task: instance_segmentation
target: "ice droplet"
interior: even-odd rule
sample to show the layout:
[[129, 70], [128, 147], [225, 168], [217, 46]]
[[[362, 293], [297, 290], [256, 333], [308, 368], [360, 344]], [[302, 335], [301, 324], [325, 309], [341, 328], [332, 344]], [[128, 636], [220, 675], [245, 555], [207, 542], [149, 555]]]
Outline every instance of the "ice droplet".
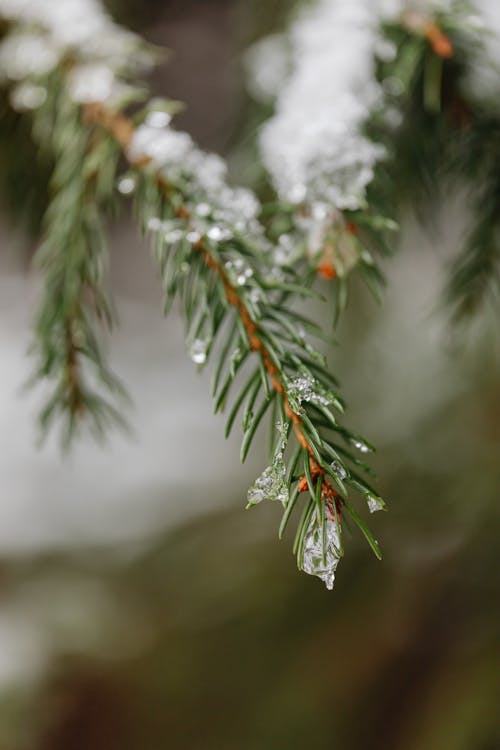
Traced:
[[235, 260], [230, 260], [225, 263], [225, 267], [231, 277], [238, 286], [242, 286], [246, 284], [247, 280], [253, 276], [253, 269], [249, 266], [240, 258], [236, 258]]
[[118, 182], [117, 186], [119, 192], [123, 195], [129, 195], [134, 192], [136, 186], [136, 182], [133, 176], [123, 176]]
[[184, 236], [184, 232], [180, 229], [173, 229], [165, 234], [165, 241], [169, 244], [175, 244], [181, 240], [182, 240]]
[[299, 203], [305, 199], [307, 191], [306, 185], [299, 183], [296, 184], [290, 189], [290, 200], [294, 203]]
[[305, 401], [317, 405], [328, 406], [335, 402], [335, 396], [324, 389], [311, 375], [304, 374], [289, 381], [287, 388], [287, 394], [291, 402], [295, 406], [300, 407], [300, 403]]
[[208, 345], [207, 342], [201, 339], [195, 339], [192, 344], [190, 348], [190, 354], [191, 358], [195, 364], [202, 364], [206, 362]]
[[191, 231], [186, 235], [186, 239], [192, 244], [196, 244], [201, 241], [201, 236], [199, 232], [198, 232], [194, 230], [192, 231]]
[[378, 511], [384, 510], [385, 506], [383, 500], [375, 495], [369, 493], [366, 496], [367, 503], [370, 513], [374, 513]]
[[373, 452], [373, 448], [360, 438], [351, 438], [352, 445], [362, 453]]
[[17, 111], [33, 110], [42, 106], [47, 98], [47, 92], [45, 87], [28, 83], [22, 83], [13, 89], [10, 96], [10, 100], [13, 108]]
[[279, 266], [287, 265], [292, 259], [296, 244], [292, 236], [288, 234], [281, 234], [278, 241], [278, 244], [274, 252], [274, 260]]
[[255, 481], [248, 491], [247, 498], [248, 503], [247, 508], [255, 505], [266, 499], [272, 501], [279, 500], [285, 507], [289, 499], [289, 490], [286, 478], [286, 467], [283, 458], [286, 447], [288, 427], [286, 423], [277, 423], [276, 427], [280, 433], [280, 437], [274, 453], [272, 462]]
[[334, 460], [330, 465], [335, 474], [337, 475], [340, 480], [345, 480], [348, 476], [348, 474], [346, 470], [339, 461]]
[[105, 65], [91, 63], [79, 66], [73, 69], [70, 74], [69, 88], [71, 97], [75, 102], [84, 104], [86, 103], [103, 102], [111, 97], [115, 83], [115, 77], [113, 71]]
[[253, 305], [256, 305], [261, 301], [262, 297], [260, 289], [259, 289], [255, 287], [250, 290], [248, 297], [250, 301]]
[[159, 231], [162, 227], [162, 223], [159, 217], [150, 217], [147, 223], [147, 227], [150, 231], [155, 232]]
[[144, 123], [149, 127], [161, 129], [167, 127], [171, 120], [171, 115], [165, 111], [160, 110], [156, 110], [148, 113]]
[[311, 207], [311, 215], [315, 221], [323, 221], [329, 217], [331, 209], [329, 205], [322, 202], [315, 202]]
[[340, 539], [335, 521], [327, 516], [325, 520], [326, 528], [325, 549], [323, 545], [323, 531], [314, 513], [304, 540], [302, 562], [301, 567], [308, 574], [318, 576], [330, 591], [333, 587], [335, 574], [340, 558]]
[[224, 234], [223, 229], [218, 226], [211, 226], [207, 232], [207, 235], [211, 240], [216, 241], [220, 241], [224, 238]]
[[196, 206], [196, 213], [201, 217], [207, 217], [211, 212], [211, 208], [209, 204], [207, 203], [201, 203]]

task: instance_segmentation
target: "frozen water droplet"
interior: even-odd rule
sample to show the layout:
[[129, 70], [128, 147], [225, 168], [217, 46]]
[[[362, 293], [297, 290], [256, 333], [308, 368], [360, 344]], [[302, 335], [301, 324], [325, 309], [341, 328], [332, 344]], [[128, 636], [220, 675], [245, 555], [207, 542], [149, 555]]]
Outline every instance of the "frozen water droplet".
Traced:
[[136, 182], [134, 177], [130, 176], [123, 176], [118, 182], [118, 190], [121, 194], [125, 195], [129, 195], [134, 192], [136, 186]]
[[167, 165], [181, 165], [188, 159], [193, 147], [192, 141], [188, 134], [176, 131], [170, 128], [160, 129], [142, 124], [135, 131], [127, 151], [129, 158], [133, 161], [145, 158], [152, 161], [157, 168], [163, 168]]
[[91, 63], [79, 66], [70, 72], [69, 89], [71, 97], [75, 102], [82, 103], [88, 103], [103, 102], [109, 99], [112, 95], [115, 83], [115, 77], [113, 71], [105, 65]]
[[329, 215], [331, 208], [326, 204], [322, 202], [315, 202], [311, 208], [311, 212], [312, 218], [316, 221], [324, 221]]
[[201, 203], [196, 206], [196, 212], [199, 216], [204, 217], [205, 217], [209, 216], [211, 212], [211, 208], [209, 204], [207, 203]]
[[250, 291], [248, 297], [251, 303], [255, 305], [256, 304], [258, 304], [261, 300], [261, 294], [260, 290], [256, 287], [253, 287]]
[[242, 258], [235, 258], [237, 259], [226, 261], [225, 267], [233, 281], [239, 286], [243, 286], [253, 275], [253, 269], [248, 266]]
[[299, 406], [302, 401], [324, 406], [328, 406], [335, 402], [335, 396], [329, 392], [309, 374], [304, 374], [289, 381], [287, 388], [287, 394], [292, 404]]
[[224, 237], [224, 233], [222, 229], [218, 226], [213, 226], [212, 228], [211, 226], [207, 232], [207, 235], [211, 240], [216, 241], [221, 241]]
[[186, 236], [186, 239], [192, 244], [196, 244], [201, 241], [201, 236], [199, 232], [192, 230], [194, 231], [190, 231]]
[[374, 451], [373, 450], [373, 448], [360, 438], [351, 438], [351, 441], [352, 445], [362, 453], [366, 453]]
[[161, 129], [167, 127], [171, 121], [171, 115], [165, 111], [158, 110], [149, 112], [145, 120], [145, 124], [150, 127], [155, 128]]
[[309, 401], [313, 395], [313, 391], [314, 379], [311, 377], [306, 375], [304, 376], [296, 377], [289, 382], [288, 389], [288, 395], [294, 397], [299, 403], [303, 401]]
[[190, 348], [190, 356], [194, 363], [199, 364], [205, 364], [207, 357], [207, 352], [208, 346], [207, 342], [201, 339], [195, 339], [192, 344]]
[[247, 496], [247, 501], [249, 506], [255, 505], [270, 497], [270, 495], [273, 485], [272, 467], [269, 465], [255, 481], [248, 491]]
[[290, 198], [291, 202], [295, 203], [299, 203], [304, 200], [306, 196], [307, 190], [306, 185], [298, 183], [293, 186], [290, 191]]
[[341, 481], [345, 480], [349, 476], [346, 470], [343, 466], [339, 461], [334, 460], [330, 465], [332, 469]]
[[286, 447], [288, 432], [288, 424], [279, 422], [276, 426], [280, 434], [279, 440], [274, 453], [271, 465], [266, 468], [250, 488], [247, 495], [248, 507], [258, 504], [263, 500], [280, 501], [285, 507], [289, 499], [289, 490], [286, 478], [286, 467], [283, 460]]
[[382, 499], [375, 495], [369, 493], [366, 496], [367, 503], [370, 513], [374, 513], [385, 509], [385, 505]]
[[149, 231], [155, 232], [159, 231], [162, 227], [162, 222], [159, 217], [152, 217], [148, 220], [147, 225], [147, 227]]
[[28, 83], [23, 83], [14, 88], [10, 96], [10, 100], [13, 108], [19, 112], [36, 109], [43, 105], [47, 97], [47, 92], [45, 87]]
[[286, 265], [292, 260], [295, 247], [295, 243], [291, 235], [287, 234], [281, 234], [278, 241], [278, 245], [275, 249], [274, 254], [274, 261], [279, 265]]
[[330, 591], [333, 587], [335, 574], [340, 558], [340, 541], [336, 523], [327, 514], [325, 518], [326, 530], [325, 547], [323, 547], [323, 531], [314, 513], [304, 540], [301, 566], [306, 573], [318, 576]]
[[174, 244], [182, 240], [184, 236], [184, 232], [180, 229], [174, 229], [166, 233], [165, 237], [165, 241], [169, 244]]

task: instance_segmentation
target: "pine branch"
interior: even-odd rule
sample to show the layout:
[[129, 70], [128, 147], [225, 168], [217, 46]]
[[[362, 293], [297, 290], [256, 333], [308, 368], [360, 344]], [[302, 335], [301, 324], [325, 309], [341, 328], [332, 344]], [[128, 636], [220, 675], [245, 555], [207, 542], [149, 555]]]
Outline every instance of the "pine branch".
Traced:
[[114, 142], [103, 133], [83, 127], [79, 111], [69, 99], [62, 86], [46, 109], [38, 114], [37, 126], [47, 132], [46, 126], [50, 120], [50, 137], [56, 165], [52, 181], [53, 199], [46, 216], [45, 240], [35, 258], [44, 278], [44, 289], [36, 324], [36, 350], [38, 361], [35, 379], [48, 379], [55, 382], [54, 390], [41, 414], [41, 424], [45, 431], [58, 415], [64, 419], [63, 440], [67, 444], [81, 420], [89, 421], [96, 432], [102, 436], [110, 422], [125, 424], [117, 404], [99, 392], [103, 389], [111, 395], [123, 398], [124, 392], [120, 383], [108, 368], [99, 340], [98, 327], [111, 327], [113, 320], [112, 310], [104, 282], [108, 254], [100, 214], [109, 207], [113, 195], [119, 152]]
[[[123, 113], [128, 101], [141, 99], [142, 91], [128, 81], [129, 56], [103, 70], [81, 63], [74, 50], [52, 62], [49, 77], [43, 80], [48, 101], [36, 104], [35, 131], [40, 142], [50, 143], [57, 162], [53, 181], [56, 194], [49, 211], [46, 240], [40, 256], [46, 286], [37, 328], [40, 356], [39, 376], [55, 380], [55, 391], [43, 415], [47, 424], [58, 414], [66, 414], [68, 435], [82, 416], [90, 415], [99, 429], [110, 416], [120, 417], [119, 410], [100, 396], [100, 387], [117, 390], [118, 384], [106, 365], [96, 323], [111, 324], [111, 311], [104, 284], [105, 252], [99, 218], [111, 206], [119, 159], [127, 159], [131, 170], [118, 181], [121, 194], [136, 193], [136, 209], [141, 227], [151, 235], [165, 291], [166, 310], [177, 296], [186, 322], [186, 341], [193, 361], [202, 367], [209, 359], [217, 337], [224, 343], [214, 372], [215, 411], [228, 407], [239, 373], [250, 369], [249, 377], [233, 401], [226, 428], [230, 432], [239, 411], [243, 407], [242, 461], [246, 456], [265, 415], [270, 413], [279, 431], [269, 465], [248, 492], [249, 507], [267, 498], [284, 504], [281, 536], [301, 495], [306, 494], [294, 544], [299, 567], [322, 578], [330, 589], [342, 551], [342, 512], [346, 509], [379, 557], [379, 547], [347, 499], [348, 487], [363, 495], [371, 512], [385, 506], [355, 467], [364, 467], [349, 447], [367, 453], [371, 446], [337, 421], [334, 411], [343, 412], [343, 404], [323, 357], [308, 341], [306, 331], [318, 332], [318, 325], [292, 310], [298, 297], [318, 296], [292, 267], [276, 265], [273, 249], [257, 219], [259, 204], [249, 191], [230, 188], [224, 181], [225, 166], [219, 158], [197, 150], [189, 137], [170, 128], [170, 104], [151, 101], [132, 119]], [[129, 46], [129, 38], [102, 16], [98, 22]], [[43, 15], [50, 31], [54, 18]], [[350, 264], [349, 248], [342, 262]], [[87, 47], [77, 51], [85, 58]]]
[[[304, 567], [304, 542], [314, 540], [320, 528], [322, 537], [337, 523], [335, 534], [338, 544], [331, 553], [328, 569], [319, 566], [322, 577], [328, 583], [341, 553], [341, 511], [349, 483], [364, 495], [373, 510], [383, 508], [383, 502], [357, 473], [348, 469], [349, 451], [342, 456], [332, 446], [326, 433], [333, 432], [362, 451], [370, 450], [368, 444], [337, 423], [331, 407], [344, 410], [338, 394], [332, 391], [332, 380], [320, 355], [306, 340], [304, 331], [296, 328], [289, 304], [290, 294], [309, 295], [289, 268], [287, 277], [276, 276], [276, 268], [269, 267], [266, 255], [246, 243], [245, 238], [213, 224], [204, 232], [183, 187], [158, 170], [153, 159], [144, 155], [135, 155], [133, 144], [137, 133], [131, 120], [121, 114], [109, 112], [102, 104], [85, 107], [85, 119], [99, 125], [115, 137], [130, 160], [137, 194], [137, 211], [143, 225], [155, 239], [155, 252], [164, 281], [167, 296], [179, 294], [187, 323], [187, 337], [194, 362], [204, 365], [217, 336], [229, 316], [232, 334], [227, 338], [217, 365], [214, 392], [216, 411], [227, 404], [231, 387], [249, 354], [255, 354], [260, 362], [236, 398], [228, 418], [228, 433], [245, 398], [247, 403], [243, 417], [242, 461], [245, 457], [262, 419], [276, 399], [281, 420], [280, 437], [273, 461], [249, 492], [250, 507], [266, 497], [280, 498], [286, 507], [282, 533], [290, 515], [289, 500], [306, 491], [310, 494], [305, 509], [316, 508], [316, 515], [306, 512], [299, 523], [297, 552], [299, 567]], [[291, 428], [302, 457], [302, 465], [307, 484], [299, 477], [285, 481], [284, 452]], [[374, 551], [380, 555], [377, 543], [369, 536]], [[365, 534], [370, 534], [359, 524]]]

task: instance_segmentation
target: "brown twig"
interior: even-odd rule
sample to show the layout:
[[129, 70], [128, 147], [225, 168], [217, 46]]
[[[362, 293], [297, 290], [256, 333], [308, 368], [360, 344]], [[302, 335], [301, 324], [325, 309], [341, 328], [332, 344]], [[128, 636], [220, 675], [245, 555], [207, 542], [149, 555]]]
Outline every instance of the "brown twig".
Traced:
[[403, 14], [402, 23], [409, 30], [425, 38], [436, 55], [444, 59], [448, 59], [452, 57], [454, 53], [454, 49], [453, 44], [449, 37], [445, 34], [435, 20], [429, 17], [428, 15], [415, 10], [411, 10]]

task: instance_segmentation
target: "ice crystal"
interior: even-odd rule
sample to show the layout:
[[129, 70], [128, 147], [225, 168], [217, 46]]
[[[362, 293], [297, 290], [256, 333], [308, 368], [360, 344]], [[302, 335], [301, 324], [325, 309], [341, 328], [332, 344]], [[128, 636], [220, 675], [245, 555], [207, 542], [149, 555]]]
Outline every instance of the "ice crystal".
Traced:
[[278, 265], [283, 266], [291, 264], [294, 258], [294, 254], [296, 250], [296, 243], [292, 235], [288, 234], [281, 234], [278, 239], [278, 244], [274, 251], [274, 260]]
[[186, 234], [186, 237], [187, 241], [194, 245], [201, 241], [201, 235], [198, 231], [194, 230], [192, 230]]
[[131, 161], [140, 161], [145, 158], [150, 160], [156, 168], [181, 164], [193, 147], [193, 142], [188, 134], [169, 128], [159, 128], [144, 124], [137, 128], [128, 149], [128, 155]]
[[301, 566], [306, 573], [318, 576], [330, 591], [333, 587], [335, 574], [341, 555], [341, 548], [339, 534], [336, 522], [327, 515], [324, 520], [325, 526], [325, 534], [314, 512], [304, 539]]
[[253, 276], [253, 270], [242, 258], [236, 258], [226, 262], [225, 267], [228, 272], [230, 279], [238, 286], [242, 286], [246, 284], [249, 279]]
[[80, 103], [105, 102], [110, 99], [115, 91], [115, 76], [112, 70], [104, 64], [90, 64], [78, 66], [70, 72], [68, 82], [70, 95], [75, 102]]
[[212, 240], [217, 242], [224, 239], [224, 230], [220, 227], [216, 225], [210, 227], [207, 232], [207, 236]]
[[352, 437], [351, 442], [354, 447], [362, 453], [372, 452], [373, 448], [366, 442], [362, 439], [358, 437]]
[[150, 110], [145, 120], [145, 125], [149, 127], [162, 129], [166, 127], [170, 124], [171, 118], [170, 114], [163, 110]]
[[162, 222], [160, 218], [155, 216], [148, 218], [147, 225], [147, 227], [149, 231], [153, 232], [157, 232], [161, 230], [162, 226]]
[[255, 505], [265, 500], [280, 501], [285, 507], [289, 498], [289, 491], [288, 484], [286, 480], [286, 467], [284, 461], [284, 455], [287, 442], [288, 426], [284, 423], [278, 423], [276, 426], [280, 434], [277, 446], [274, 453], [271, 465], [266, 468], [250, 488], [247, 495], [248, 507]]
[[288, 381], [287, 388], [287, 395], [294, 411], [299, 411], [301, 402], [306, 402], [323, 406], [329, 406], [335, 401], [335, 397], [308, 373], [305, 373]]
[[14, 109], [20, 112], [25, 111], [34, 110], [42, 106], [46, 100], [47, 96], [47, 91], [45, 87], [25, 82], [20, 84], [13, 89], [10, 95], [10, 101]]
[[338, 477], [342, 481], [348, 478], [348, 473], [344, 467], [339, 461], [335, 460], [330, 465], [333, 471]]
[[379, 497], [370, 493], [369, 492], [366, 496], [367, 505], [370, 513], [374, 513], [385, 509], [385, 504], [383, 500]]
[[185, 234], [183, 230], [179, 229], [171, 229], [166, 233], [164, 238], [167, 244], [171, 245], [175, 244], [179, 242], [184, 238]]
[[209, 216], [211, 212], [211, 208], [209, 204], [207, 203], [201, 203], [196, 206], [196, 213], [201, 217], [207, 217]]
[[120, 178], [117, 185], [118, 191], [123, 195], [129, 195], [133, 193], [136, 187], [136, 181], [134, 177], [130, 175], [127, 175]]
[[190, 347], [190, 354], [191, 358], [195, 364], [204, 364], [207, 358], [208, 342], [205, 340], [197, 338], [192, 343]]

